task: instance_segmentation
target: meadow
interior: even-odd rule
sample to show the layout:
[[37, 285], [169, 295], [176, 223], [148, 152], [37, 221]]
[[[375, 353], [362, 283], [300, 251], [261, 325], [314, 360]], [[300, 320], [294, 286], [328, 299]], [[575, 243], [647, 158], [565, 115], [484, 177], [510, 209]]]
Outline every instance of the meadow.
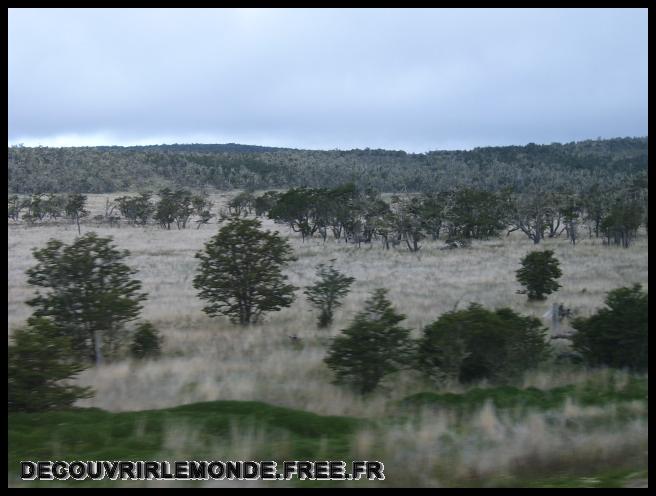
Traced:
[[[461, 486], [564, 485], [570, 486], [647, 485], [647, 376], [603, 369], [590, 370], [570, 365], [547, 364], [508, 386], [449, 384], [439, 390], [409, 371], [386, 379], [381, 389], [366, 399], [332, 382], [332, 374], [323, 362], [329, 342], [349, 323], [375, 288], [387, 288], [396, 309], [408, 317], [403, 323], [416, 336], [442, 313], [476, 302], [490, 308], [506, 306], [520, 313], [541, 318], [554, 302], [564, 304], [580, 316], [587, 316], [603, 305], [605, 294], [615, 288], [640, 283], [648, 289], [648, 241], [644, 231], [629, 249], [605, 246], [600, 239], [582, 237], [574, 247], [564, 239], [548, 239], [536, 246], [519, 232], [486, 241], [474, 241], [470, 248], [443, 250], [443, 241], [423, 240], [420, 252], [412, 253], [403, 247], [385, 250], [379, 242], [359, 247], [332, 240], [311, 239], [304, 242], [286, 227], [265, 218], [262, 226], [288, 237], [298, 259], [286, 269], [291, 283], [302, 288], [314, 282], [314, 266], [334, 259], [338, 270], [357, 279], [329, 329], [316, 329], [317, 315], [299, 290], [292, 306], [267, 315], [262, 323], [244, 329], [224, 319], [207, 317], [191, 283], [198, 263], [194, 256], [217, 230], [216, 223], [180, 230], [122, 225], [116, 228], [85, 221], [81, 231], [113, 236], [117, 247], [131, 251], [127, 262], [137, 270], [147, 296], [141, 317], [153, 323], [165, 337], [161, 359], [139, 362], [129, 359], [86, 369], [77, 382], [94, 388], [95, 397], [77, 402], [78, 410], [53, 414], [17, 414], [10, 417], [9, 485], [24, 485], [12, 471], [12, 461], [27, 457], [43, 459], [207, 459], [375, 459], [385, 462], [386, 481], [355, 481], [342, 484], [375, 485]], [[8, 331], [23, 325], [31, 310], [24, 303], [34, 292], [26, 283], [25, 270], [35, 263], [29, 251], [53, 237], [69, 243], [79, 234], [73, 224], [32, 226], [8, 225]], [[514, 278], [521, 258], [531, 250], [551, 248], [562, 265], [561, 289], [543, 302], [529, 303]], [[120, 195], [89, 195], [90, 216], [103, 213], [106, 198]], [[235, 192], [230, 192], [211, 195], [219, 209]], [[177, 485], [182, 482], [148, 481], [132, 485]], [[567, 351], [566, 339], [553, 339], [556, 350]], [[229, 481], [213, 481], [196, 485], [227, 485]], [[565, 322], [560, 332], [565, 334], [570, 330]]]

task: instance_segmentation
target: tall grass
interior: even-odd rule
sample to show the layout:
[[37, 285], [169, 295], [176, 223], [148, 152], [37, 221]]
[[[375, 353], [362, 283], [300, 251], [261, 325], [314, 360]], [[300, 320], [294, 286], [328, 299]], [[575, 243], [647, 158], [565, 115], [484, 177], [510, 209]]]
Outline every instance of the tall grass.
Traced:
[[[486, 241], [475, 241], [470, 249], [441, 250], [442, 242], [423, 241], [419, 254], [402, 249], [386, 251], [379, 245], [357, 247], [339, 242], [314, 239], [304, 242], [285, 227], [265, 219], [264, 226], [287, 235], [299, 259], [286, 269], [292, 284], [302, 287], [313, 282], [315, 265], [335, 259], [336, 269], [357, 279], [329, 329], [316, 328], [317, 316], [300, 291], [292, 307], [267, 315], [263, 323], [247, 328], [236, 327], [223, 318], [208, 319], [191, 283], [198, 263], [193, 256], [217, 230], [216, 223], [186, 230], [83, 225], [82, 230], [113, 236], [118, 247], [130, 250], [129, 264], [136, 268], [149, 298], [144, 304], [143, 318], [152, 321], [164, 335], [163, 355], [159, 360], [138, 362], [127, 359], [86, 370], [78, 381], [94, 388], [96, 396], [77, 404], [115, 412], [146, 410], [212, 400], [254, 400], [326, 415], [344, 415], [384, 420], [398, 413], [399, 400], [432, 388], [413, 373], [402, 373], [388, 379], [381, 390], [366, 399], [331, 383], [332, 376], [322, 361], [331, 339], [355, 316], [373, 289], [385, 286], [397, 310], [407, 315], [404, 325], [413, 329], [413, 337], [444, 312], [476, 302], [491, 308], [505, 306], [523, 314], [539, 317], [555, 302], [563, 303], [585, 317], [602, 306], [606, 291], [638, 283], [648, 286], [648, 240], [643, 235], [628, 249], [603, 246], [600, 239], [581, 239], [574, 247], [563, 239], [546, 240], [539, 247], [517, 233]], [[477, 406], [464, 417], [448, 409], [427, 408], [417, 417], [359, 431], [345, 456], [385, 460], [390, 486], [410, 481], [414, 485], [504, 485], [507, 481], [538, 480], [541, 474], [560, 474], [573, 485], [603, 485], [607, 480], [589, 481], [581, 474], [646, 465], [647, 416], [645, 399], [618, 405], [586, 405], [573, 398], [554, 408], [532, 411], [519, 416], [486, 403]], [[57, 226], [8, 225], [8, 332], [24, 323], [31, 311], [24, 303], [33, 292], [26, 283], [25, 270], [34, 264], [29, 250], [43, 246], [50, 237], [70, 242], [77, 236], [77, 227], [65, 223]], [[553, 249], [563, 268], [562, 288], [543, 303], [529, 303], [514, 278], [520, 260], [528, 251], [546, 248]], [[630, 383], [629, 374], [615, 371], [549, 367], [530, 372], [514, 385], [520, 388], [551, 389], [571, 385], [621, 388]], [[235, 427], [227, 444], [233, 457], [247, 459], [263, 452], [271, 440], [261, 429]], [[169, 425], [160, 449], [171, 456], [194, 451], [207, 442], [188, 424]], [[102, 213], [106, 195], [90, 195], [91, 215]], [[490, 387], [484, 383], [468, 386], [449, 384], [441, 392], [465, 393], [473, 387]], [[294, 454], [284, 436], [276, 441], [281, 453]], [[213, 196], [218, 205], [224, 205], [229, 193]], [[566, 349], [566, 340], [553, 343]]]

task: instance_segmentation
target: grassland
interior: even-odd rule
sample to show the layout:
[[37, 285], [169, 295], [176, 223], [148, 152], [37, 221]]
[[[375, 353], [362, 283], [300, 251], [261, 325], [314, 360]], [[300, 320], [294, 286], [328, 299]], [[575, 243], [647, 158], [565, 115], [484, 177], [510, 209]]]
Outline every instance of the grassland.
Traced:
[[[83, 225], [82, 230], [113, 236], [118, 247], [130, 249], [130, 261], [149, 296], [142, 314], [165, 335], [164, 357], [151, 362], [120, 361], [84, 371], [78, 382], [94, 387], [96, 397], [79, 402], [80, 410], [51, 414], [22, 414], [9, 417], [9, 485], [20, 485], [10, 467], [20, 458], [117, 459], [141, 458], [286, 459], [366, 458], [383, 460], [386, 467], [385, 485], [480, 486], [538, 485], [594, 486], [647, 484], [647, 379], [620, 372], [549, 365], [502, 389], [482, 383], [466, 387], [454, 383], [438, 391], [409, 372], [391, 377], [377, 393], [365, 399], [331, 383], [331, 374], [322, 362], [330, 339], [351, 320], [373, 288], [386, 287], [397, 309], [407, 315], [405, 323], [416, 335], [443, 312], [475, 302], [491, 307], [508, 306], [521, 313], [541, 317], [554, 301], [564, 304], [584, 316], [601, 306], [606, 292], [617, 287], [648, 282], [648, 241], [644, 234], [628, 249], [603, 246], [600, 239], [583, 239], [574, 247], [562, 239], [547, 240], [536, 249], [552, 248], [563, 266], [562, 289], [543, 303], [528, 303], [513, 277], [521, 258], [536, 246], [517, 233], [494, 240], [475, 242], [471, 248], [442, 251], [442, 242], [425, 241], [417, 254], [402, 249], [386, 251], [379, 244], [359, 248], [330, 240], [301, 241], [296, 235], [268, 220], [263, 225], [289, 236], [298, 259], [288, 269], [291, 283], [303, 287], [313, 281], [315, 265], [335, 258], [335, 267], [357, 279], [329, 330], [316, 329], [316, 316], [301, 294], [290, 308], [267, 316], [263, 323], [246, 330], [206, 316], [191, 284], [197, 262], [193, 256], [216, 231], [215, 224], [184, 230]], [[21, 326], [30, 312], [24, 302], [33, 292], [26, 283], [25, 270], [34, 263], [29, 252], [53, 237], [70, 243], [78, 233], [73, 225], [8, 226], [8, 330]], [[102, 212], [106, 195], [90, 195], [92, 215]], [[566, 350], [567, 342], [558, 338], [553, 345]], [[230, 193], [213, 197], [221, 206]]]

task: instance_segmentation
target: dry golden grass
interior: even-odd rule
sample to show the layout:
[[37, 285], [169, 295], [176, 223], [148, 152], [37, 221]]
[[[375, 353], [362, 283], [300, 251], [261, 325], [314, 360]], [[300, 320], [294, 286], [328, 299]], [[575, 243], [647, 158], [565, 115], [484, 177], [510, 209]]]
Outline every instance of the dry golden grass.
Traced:
[[[547, 240], [537, 247], [519, 233], [493, 240], [475, 242], [470, 249], [440, 250], [443, 242], [424, 241], [420, 253], [411, 253], [402, 248], [385, 251], [379, 243], [359, 248], [330, 240], [315, 239], [302, 243], [299, 236], [267, 219], [263, 225], [288, 236], [299, 259], [287, 268], [291, 283], [304, 287], [314, 280], [314, 266], [334, 258], [338, 269], [357, 279], [336, 316], [334, 324], [328, 331], [316, 329], [316, 315], [300, 292], [291, 308], [267, 315], [263, 323], [249, 328], [238, 328], [222, 318], [210, 319], [202, 311], [203, 302], [197, 298], [192, 282], [197, 263], [193, 256], [217, 230], [217, 224], [167, 231], [151, 226], [143, 228], [101, 226], [90, 221], [82, 226], [82, 232], [95, 231], [101, 235], [112, 235], [118, 247], [130, 250], [129, 264], [135, 267], [149, 297], [141, 316], [153, 322], [165, 336], [164, 358], [140, 364], [127, 360], [85, 371], [79, 381], [96, 389], [96, 396], [79, 404], [113, 411], [147, 409], [199, 401], [221, 399], [257, 400], [328, 414], [373, 415], [381, 412], [390, 398], [412, 393], [422, 387], [411, 379], [401, 377], [393, 393], [381, 393], [365, 401], [347, 391], [330, 384], [331, 375], [322, 362], [329, 339], [350, 322], [373, 288], [386, 287], [397, 309], [407, 315], [405, 323], [417, 337], [423, 327], [444, 312], [476, 301], [488, 307], [508, 306], [522, 313], [540, 317], [556, 300], [586, 316], [602, 305], [606, 292], [617, 287], [648, 282], [648, 241], [643, 234], [630, 249], [603, 246], [600, 239], [583, 239], [574, 247], [563, 239]], [[25, 270], [35, 263], [29, 251], [54, 237], [70, 243], [78, 234], [75, 226], [68, 224], [29, 227], [11, 224], [8, 228], [8, 330], [23, 324], [31, 311], [23, 302], [33, 294], [26, 282]], [[532, 249], [553, 249], [563, 268], [562, 289], [542, 303], [528, 303], [525, 296], [514, 293], [519, 289], [514, 273], [522, 257]], [[550, 378], [534, 374], [526, 379], [528, 385], [568, 382], [577, 378]], [[107, 195], [90, 195], [91, 216], [102, 213]], [[222, 206], [232, 193], [215, 194], [213, 200]], [[293, 344], [288, 335], [301, 336], [301, 345]]]

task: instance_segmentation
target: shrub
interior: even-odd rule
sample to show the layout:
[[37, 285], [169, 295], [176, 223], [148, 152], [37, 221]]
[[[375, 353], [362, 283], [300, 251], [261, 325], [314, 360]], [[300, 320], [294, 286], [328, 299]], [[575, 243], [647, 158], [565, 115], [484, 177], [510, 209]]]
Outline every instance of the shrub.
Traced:
[[546, 331], [537, 318], [520, 316], [507, 307], [493, 311], [485, 309], [477, 304], [471, 304], [467, 309], [445, 313], [437, 320], [425, 328], [417, 350], [417, 367], [430, 378], [438, 382], [450, 379], [456, 379], [464, 383], [484, 379], [500, 382], [516, 377], [525, 371], [535, 366], [549, 355], [549, 348], [546, 338]]
[[130, 350], [133, 357], [138, 359], [158, 357], [161, 353], [161, 344], [163, 339], [156, 328], [149, 322], [144, 322], [136, 328]]
[[572, 339], [574, 349], [580, 353], [588, 364], [594, 366], [606, 366], [622, 368], [627, 368], [638, 371], [648, 370], [648, 295], [638, 283], [631, 288], [624, 287], [608, 292], [605, 302], [607, 308], [602, 308], [589, 318], [577, 318], [572, 321], [572, 326], [576, 331]]

